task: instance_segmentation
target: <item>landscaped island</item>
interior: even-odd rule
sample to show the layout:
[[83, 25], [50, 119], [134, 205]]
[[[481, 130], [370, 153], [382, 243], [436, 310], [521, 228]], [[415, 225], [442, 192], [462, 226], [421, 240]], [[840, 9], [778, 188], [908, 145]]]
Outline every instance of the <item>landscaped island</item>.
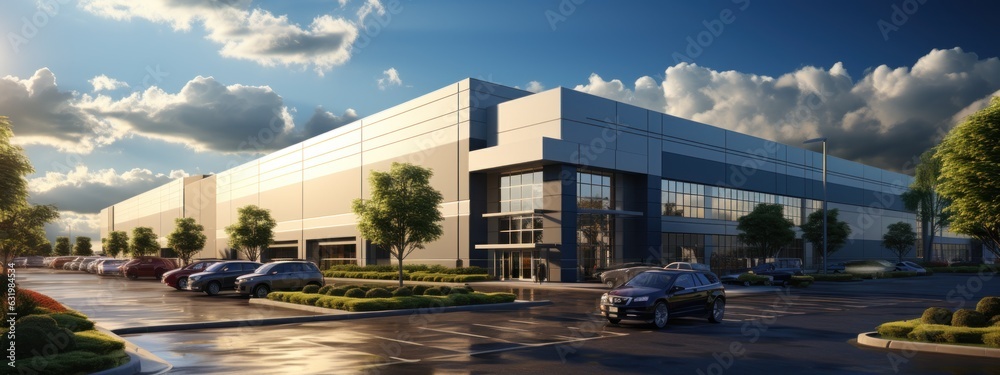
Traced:
[[953, 312], [949, 309], [938, 307], [932, 307], [927, 309], [920, 318], [909, 320], [884, 323], [877, 328], [877, 332], [882, 338], [891, 339], [898, 339], [921, 342], [957, 344], [980, 345], [996, 348], [1000, 348], [1000, 297], [991, 296], [980, 299], [975, 310], [967, 309], [960, 309]]
[[515, 295], [511, 293], [483, 293], [471, 291], [471, 287], [458, 287], [418, 285], [408, 286], [343, 285], [339, 286], [329, 285], [322, 287], [313, 285], [305, 287], [302, 292], [273, 292], [267, 295], [268, 300], [357, 312], [458, 306], [515, 302]]
[[[404, 265], [404, 280], [432, 282], [453, 282], [460, 283], [478, 281], [484, 281], [492, 279], [488, 274], [488, 270], [476, 266], [460, 268], [450, 268], [438, 265], [427, 265], [416, 264], [412, 265]], [[323, 272], [325, 277], [338, 278], [370, 279], [385, 280], [398, 280], [398, 268], [394, 265], [368, 265], [364, 266], [352, 265], [335, 265]]]

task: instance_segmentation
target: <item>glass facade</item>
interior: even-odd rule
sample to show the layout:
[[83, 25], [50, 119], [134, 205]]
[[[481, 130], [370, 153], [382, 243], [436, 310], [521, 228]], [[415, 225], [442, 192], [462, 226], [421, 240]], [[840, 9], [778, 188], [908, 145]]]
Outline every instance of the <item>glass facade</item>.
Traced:
[[[589, 213], [579, 213], [577, 226], [578, 260], [583, 270], [582, 279], [592, 279], [596, 269], [606, 267], [615, 257], [614, 240], [613, 236], [615, 231], [614, 216], [609, 214]], [[616, 208], [613, 190], [613, 179], [611, 174], [591, 171], [577, 173], [577, 197], [578, 209], [592, 209], [611, 210]]]
[[731, 221], [735, 221], [740, 217], [750, 213], [756, 205], [761, 203], [780, 204], [784, 207], [785, 217], [792, 221], [796, 226], [801, 225], [803, 216], [803, 199], [772, 194], [669, 180], [663, 179], [661, 185], [661, 197], [663, 204], [662, 215], [667, 216], [674, 216]]
[[[500, 176], [500, 212], [519, 212], [537, 209], [541, 209], [543, 205], [543, 183], [541, 170], [528, 170], [505, 173]], [[498, 244], [506, 244], [538, 243], [542, 241], [542, 218], [531, 214], [522, 215], [504, 216], [498, 218]]]
[[578, 208], [601, 209], [609, 210], [615, 209], [614, 198], [612, 191], [612, 178], [610, 174], [589, 171], [587, 172], [577, 172], [577, 190]]

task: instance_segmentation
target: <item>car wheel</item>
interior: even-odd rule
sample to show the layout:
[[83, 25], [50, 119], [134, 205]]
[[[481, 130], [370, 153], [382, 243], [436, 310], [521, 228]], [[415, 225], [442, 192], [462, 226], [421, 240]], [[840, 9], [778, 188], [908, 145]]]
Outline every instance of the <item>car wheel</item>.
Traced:
[[252, 295], [257, 298], [265, 298], [268, 294], [270, 291], [268, 286], [264, 285], [259, 285], [253, 290], [253, 294]]
[[207, 285], [204, 292], [210, 296], [214, 296], [218, 294], [221, 290], [221, 285], [217, 282], [212, 282]]
[[608, 318], [609, 323], [614, 324], [619, 324], [621, 321], [621, 319], [613, 318]]
[[609, 279], [609, 280], [606, 281], [605, 284], [608, 288], [614, 288], [615, 286], [615, 285], [614, 281]]
[[744, 281], [743, 284], [743, 286], [749, 286], [752, 284], [748, 281]]
[[723, 319], [725, 311], [725, 300], [720, 298], [716, 298], [712, 303], [710, 307], [709, 315], [708, 320], [713, 323], [721, 323]]
[[186, 277], [182, 277], [177, 280], [176, 284], [175, 289], [179, 290], [186, 289], [188, 284], [188, 278]]
[[662, 302], [657, 302], [654, 307], [654, 311], [653, 324], [659, 329], [665, 328], [669, 319], [669, 311], [666, 303]]
[[161, 280], [163, 275], [165, 272], [165, 270], [156, 270], [154, 274], [154, 276], [157, 280]]
[[138, 275], [134, 273], [126, 273], [126, 275], [129, 279], [134, 280], [136, 280], [138, 277]]

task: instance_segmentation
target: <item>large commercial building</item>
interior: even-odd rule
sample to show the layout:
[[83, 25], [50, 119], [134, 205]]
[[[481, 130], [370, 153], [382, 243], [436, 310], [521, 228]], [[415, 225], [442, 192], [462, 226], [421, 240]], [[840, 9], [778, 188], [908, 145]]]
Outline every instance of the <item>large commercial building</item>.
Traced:
[[[720, 267], [746, 259], [745, 250], [737, 240], [736, 219], [750, 212], [757, 203], [783, 204], [785, 216], [797, 225], [823, 204], [822, 154], [563, 88], [534, 93], [473, 79], [467, 79], [215, 175], [184, 178], [102, 210], [101, 235], [138, 226], [153, 226], [163, 245], [176, 217], [194, 217], [205, 226], [210, 240], [200, 257], [231, 257], [224, 228], [236, 220], [237, 208], [252, 204], [267, 208], [278, 222], [275, 244], [263, 254], [263, 259], [306, 258], [320, 265], [390, 263], [389, 254], [359, 236], [350, 201], [371, 195], [367, 178], [372, 170], [387, 171], [393, 161], [413, 163], [433, 169], [432, 185], [443, 194], [444, 236], [406, 258], [409, 263], [483, 266], [502, 279], [531, 279], [538, 263], [546, 263], [549, 280], [570, 282], [590, 279], [601, 266], [632, 261], [698, 261]], [[888, 224], [902, 221], [917, 225], [913, 214], [905, 211], [900, 197], [913, 178], [829, 156], [827, 192], [828, 202], [852, 228], [851, 240], [829, 260], [896, 257], [879, 244]], [[947, 259], [976, 257], [969, 239], [947, 233], [937, 240], [939, 256]], [[778, 256], [802, 258], [807, 265], [821, 263], [820, 252], [799, 240]], [[908, 257], [923, 256], [916, 249]]]

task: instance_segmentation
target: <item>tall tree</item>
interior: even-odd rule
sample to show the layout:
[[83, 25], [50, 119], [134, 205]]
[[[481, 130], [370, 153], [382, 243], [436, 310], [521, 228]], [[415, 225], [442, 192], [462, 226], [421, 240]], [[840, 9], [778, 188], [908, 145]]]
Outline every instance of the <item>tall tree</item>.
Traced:
[[917, 166], [914, 180], [910, 186], [910, 190], [902, 194], [903, 203], [907, 209], [916, 213], [917, 218], [921, 224], [921, 233], [924, 261], [934, 260], [933, 245], [937, 232], [949, 224], [949, 215], [946, 209], [950, 203], [938, 193], [939, 177], [941, 173], [942, 161], [936, 154], [937, 148], [935, 147], [924, 152], [920, 157], [920, 162]]
[[109, 237], [101, 240], [104, 242], [104, 250], [105, 254], [114, 258], [117, 258], [119, 254], [125, 254], [129, 249], [129, 239], [128, 234], [124, 231], [113, 231], [109, 233]]
[[[827, 257], [839, 250], [846, 242], [851, 233], [851, 229], [848, 223], [838, 220], [839, 210], [835, 208], [829, 210], [827, 216]], [[807, 221], [800, 226], [803, 233], [803, 239], [811, 243], [814, 249], [818, 249], [822, 252], [823, 240], [823, 210], [816, 210], [808, 216]]]
[[951, 229], [978, 239], [985, 243], [985, 248], [1000, 257], [1000, 183], [1000, 111], [1000, 97], [993, 97], [989, 105], [969, 116], [965, 120], [950, 131], [938, 148], [936, 155], [941, 161], [941, 174], [939, 178], [938, 192], [946, 199], [950, 200], [950, 204], [946, 210], [951, 216]]
[[208, 237], [203, 233], [204, 229], [203, 225], [197, 224], [194, 218], [175, 218], [175, 230], [168, 237], [168, 246], [172, 248], [185, 265], [189, 263], [192, 256], [196, 253], [203, 249]]
[[386, 247], [398, 263], [399, 286], [403, 286], [403, 260], [416, 249], [423, 249], [425, 243], [438, 239], [444, 233], [440, 222], [444, 219], [438, 208], [443, 200], [442, 194], [430, 185], [430, 179], [433, 174], [432, 170], [411, 164], [394, 162], [388, 172], [372, 171], [368, 181], [371, 187], [371, 197], [367, 200], [355, 199], [352, 205], [353, 211], [358, 217], [358, 229], [362, 236], [374, 243]]
[[255, 205], [248, 205], [239, 208], [237, 222], [225, 228], [226, 232], [229, 237], [229, 246], [238, 250], [249, 260], [257, 262], [260, 256], [274, 241], [273, 229], [277, 224], [270, 214], [269, 210], [261, 208]]
[[93, 255], [93, 251], [92, 247], [91, 238], [84, 236], [76, 236], [76, 242], [74, 246], [74, 254], [81, 256], [89, 256]]
[[903, 258], [915, 244], [917, 239], [916, 234], [913, 230], [912, 226], [908, 223], [902, 221], [888, 225], [886, 233], [883, 236], [882, 245], [897, 254], [899, 263]]
[[56, 239], [55, 254], [59, 256], [65, 256], [70, 255], [72, 248], [70, 242], [69, 237], [63, 236], [57, 236]]
[[0, 193], [0, 217], [9, 215], [16, 209], [26, 206], [28, 193], [26, 176], [35, 172], [22, 147], [10, 143], [14, 135], [12, 127], [6, 116], [0, 116]]
[[157, 254], [160, 249], [159, 243], [157, 241], [158, 237], [150, 227], [135, 227], [133, 230], [129, 250], [134, 257], [153, 255]]
[[48, 242], [45, 237], [44, 224], [52, 221], [60, 216], [54, 206], [48, 205], [25, 205], [14, 208], [5, 215], [0, 216], [0, 253], [4, 264], [15, 257], [33, 254], [44, 243]]
[[30, 255], [35, 255], [39, 256], [48, 257], [53, 255], [53, 246], [49, 240], [45, 239], [44, 241], [38, 244]]
[[784, 217], [784, 207], [779, 204], [769, 204], [763, 203], [757, 205], [752, 212], [739, 218], [737, 228], [740, 232], [737, 237], [740, 242], [749, 247], [750, 257], [760, 259], [776, 256], [780, 250], [794, 242], [795, 235], [793, 222]]

